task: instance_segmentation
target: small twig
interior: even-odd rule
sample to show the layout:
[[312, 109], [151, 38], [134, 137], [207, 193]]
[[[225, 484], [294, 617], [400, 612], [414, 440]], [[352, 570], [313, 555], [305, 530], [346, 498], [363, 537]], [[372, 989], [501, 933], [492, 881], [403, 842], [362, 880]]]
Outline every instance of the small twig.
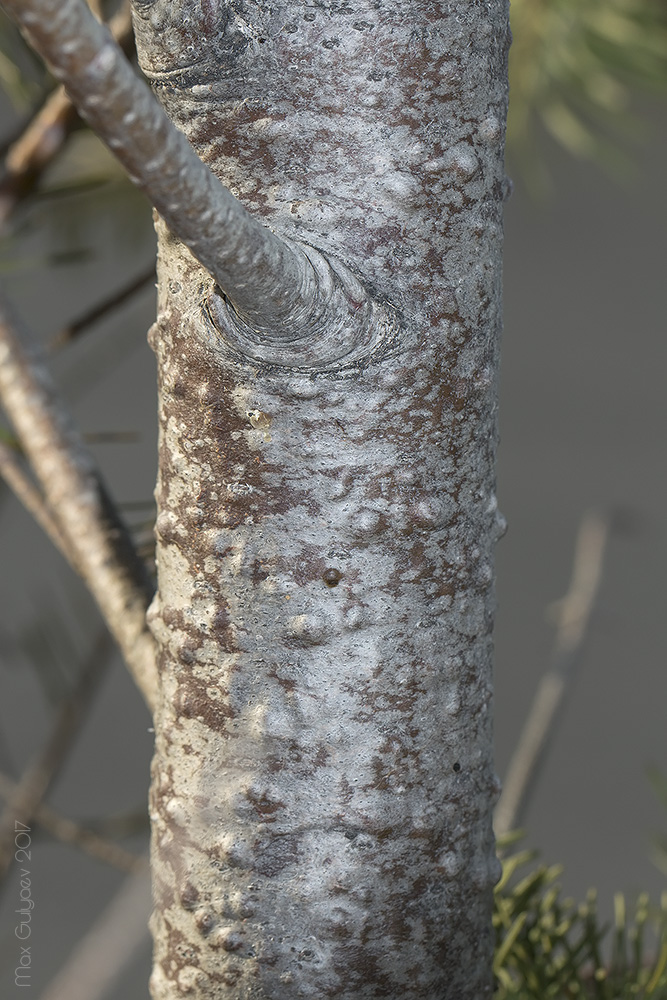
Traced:
[[40, 1000], [102, 1000], [148, 938], [148, 920], [152, 907], [148, 866], [146, 861], [143, 870], [127, 879], [93, 926], [79, 942], [63, 966], [41, 995]]
[[[44, 172], [61, 150], [70, 134], [82, 124], [79, 116], [63, 87], [59, 86], [49, 96], [24, 129], [22, 133], [8, 148], [5, 160], [5, 174], [0, 182], [0, 227], [4, 224], [19, 203], [35, 190]], [[112, 34], [124, 50], [128, 50], [133, 44], [129, 5], [124, 5], [120, 11], [111, 19], [108, 26]], [[89, 5], [99, 15], [99, 4]]]
[[0, 474], [19, 500], [25, 507], [68, 561], [73, 561], [73, 555], [68, 549], [67, 543], [57, 523], [52, 516], [41, 493], [22, 466], [14, 449], [0, 441]]
[[[60, 815], [57, 811], [45, 803], [40, 803], [34, 812], [33, 821], [54, 839], [78, 849], [93, 858], [126, 873], [134, 872], [143, 866], [143, 860], [107, 839], [96, 831], [91, 830], [80, 824]], [[14, 795], [18, 786], [0, 771], [0, 797], [9, 801]]]
[[143, 272], [129, 283], [81, 315], [71, 323], [59, 331], [52, 339], [49, 346], [51, 350], [59, 349], [74, 340], [103, 317], [119, 308], [150, 282], [154, 282], [156, 278], [155, 267], [153, 263], [150, 268]]
[[5, 808], [0, 816], [0, 881], [5, 876], [12, 857], [16, 823], [26, 826], [30, 824], [41, 802], [59, 771], [74, 741], [91, 701], [108, 664], [112, 647], [108, 633], [105, 628], [95, 641], [93, 648], [72, 692], [64, 701], [57, 714], [56, 720], [44, 745], [27, 767], [12, 794], [6, 801]]
[[59, 86], [47, 99], [18, 140], [9, 148], [5, 162], [6, 172], [0, 183], [0, 226], [4, 223], [20, 201], [33, 191], [46, 167], [61, 149], [67, 137], [80, 121], [78, 114], [67, 97], [63, 88]]
[[24, 352], [9, 320], [7, 305], [0, 300], [0, 397], [42, 490], [46, 501], [74, 557], [74, 567], [81, 575], [95, 598], [109, 629], [118, 642], [126, 662], [149, 707], [154, 708], [158, 684], [154, 642], [146, 624], [145, 615], [153, 591], [145, 567], [137, 555], [130, 537], [102, 484], [93, 460], [79, 436], [68, 423], [46, 370]]
[[577, 537], [571, 582], [567, 593], [557, 606], [558, 617], [552, 667], [541, 680], [507, 771], [502, 794], [495, 811], [494, 824], [496, 835], [500, 837], [521, 824], [526, 811], [530, 795], [543, 762], [565, 699], [572, 685], [601, 581], [604, 556], [610, 529], [610, 518], [596, 513], [589, 513], [582, 520]]
[[98, 431], [94, 432], [86, 432], [83, 436], [84, 441], [88, 444], [102, 444], [135, 443], [140, 440], [140, 434], [135, 431]]
[[115, 841], [123, 838], [146, 834], [150, 828], [150, 820], [145, 807], [140, 810], [135, 810], [108, 815], [94, 819], [87, 819], [87, 828], [105, 839]]

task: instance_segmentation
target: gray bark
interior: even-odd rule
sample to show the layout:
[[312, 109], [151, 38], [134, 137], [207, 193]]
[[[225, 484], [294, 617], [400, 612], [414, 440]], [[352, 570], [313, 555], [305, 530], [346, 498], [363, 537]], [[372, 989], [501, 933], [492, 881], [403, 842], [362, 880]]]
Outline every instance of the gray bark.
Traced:
[[158, 359], [160, 387], [160, 470], [157, 490], [159, 591], [150, 619], [160, 649], [162, 686], [151, 802], [155, 899], [153, 998], [420, 998], [461, 1000], [491, 995], [491, 892], [496, 875], [490, 813], [497, 791], [491, 757], [492, 546], [500, 531], [494, 488], [507, 33], [506, 4], [356, 1], [318, 4], [143, 0], [134, 5], [141, 64], [171, 117], [231, 192], [278, 234], [337, 270], [351, 309], [364, 313], [353, 340], [308, 320], [274, 331], [246, 323], [205, 270], [163, 226], [159, 226], [159, 317], [150, 337]]

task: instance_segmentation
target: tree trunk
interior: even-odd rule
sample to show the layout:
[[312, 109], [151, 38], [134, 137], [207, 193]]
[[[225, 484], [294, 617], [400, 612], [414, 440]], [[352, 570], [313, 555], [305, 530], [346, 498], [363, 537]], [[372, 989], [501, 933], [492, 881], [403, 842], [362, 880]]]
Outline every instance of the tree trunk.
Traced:
[[[346, 313], [304, 313], [279, 330], [238, 308], [181, 243], [159, 224], [159, 314], [150, 339], [159, 361], [160, 467], [157, 491], [159, 591], [149, 616], [160, 651], [161, 694], [151, 800], [155, 900], [154, 1000], [327, 997], [453, 1000], [491, 996], [491, 890], [497, 875], [490, 814], [498, 790], [491, 759], [492, 547], [501, 530], [494, 489], [508, 25], [505, 2], [243, 2], [134, 0], [140, 62], [170, 116], [231, 192], [284, 239], [304, 249], [325, 302], [343, 301]], [[246, 260], [247, 284], [253, 289], [253, 259]]]

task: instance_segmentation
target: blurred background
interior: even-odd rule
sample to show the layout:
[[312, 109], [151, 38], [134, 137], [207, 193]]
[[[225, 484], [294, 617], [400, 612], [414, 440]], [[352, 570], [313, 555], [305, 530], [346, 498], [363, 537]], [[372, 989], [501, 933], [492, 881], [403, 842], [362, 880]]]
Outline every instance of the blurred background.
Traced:
[[[516, 190], [506, 207], [505, 326], [501, 391], [500, 505], [510, 526], [497, 551], [496, 738], [498, 773], [504, 776], [541, 677], [553, 664], [557, 602], [568, 591], [577, 532], [586, 513], [593, 511], [609, 526], [600, 581], [571, 686], [521, 825], [545, 861], [563, 863], [563, 889], [579, 899], [595, 885], [602, 913], [611, 913], [614, 891], [659, 893], [667, 887], [654, 837], [667, 834], [667, 813], [648, 777], [651, 766], [667, 773], [667, 684], [665, 582], [667, 559], [667, 470], [665, 461], [667, 340], [664, 299], [667, 286], [667, 139], [663, 88], [667, 79], [664, 8], [625, 0], [579, 5], [591, 18], [577, 20], [564, 0], [537, 26], [525, 0], [513, 6], [514, 51], [510, 164]], [[4, 484], [0, 488], [0, 773], [6, 790], [44, 750], [62, 706], [88, 663], [94, 693], [44, 800], [55, 815], [31, 823], [32, 979], [35, 995], [74, 998], [73, 991], [42, 993], [127, 877], [122, 870], [147, 849], [146, 797], [152, 742], [149, 716], [114, 650], [105, 642], [97, 614], [84, 589]], [[149, 208], [89, 132], [67, 125], [62, 149], [24, 190], [2, 181], [0, 206], [5, 219], [0, 244], [0, 277], [20, 317], [49, 353], [51, 369], [141, 548], [150, 555], [156, 461], [155, 370], [145, 336], [154, 314], [154, 239]], [[3, 22], [0, 73], [5, 87], [0, 138], [7, 150], [44, 99], [51, 83]], [[0, 992], [13, 997], [19, 872], [12, 862], [0, 898]], [[147, 933], [131, 927], [125, 970], [105, 995], [114, 1000], [146, 1000], [150, 953]], [[116, 304], [73, 336], [69, 326], [114, 295]], [[70, 821], [70, 839], [82, 841], [94, 856], [49, 834], [60, 817]]]

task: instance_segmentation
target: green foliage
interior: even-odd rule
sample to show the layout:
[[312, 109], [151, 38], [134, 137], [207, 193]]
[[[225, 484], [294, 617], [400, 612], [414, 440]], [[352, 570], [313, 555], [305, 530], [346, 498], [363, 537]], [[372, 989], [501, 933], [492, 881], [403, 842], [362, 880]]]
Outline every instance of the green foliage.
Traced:
[[[641, 895], [629, 912], [624, 896], [615, 896], [615, 920], [609, 949], [604, 946], [608, 928], [600, 925], [594, 892], [589, 893], [586, 902], [578, 905], [571, 899], [562, 899], [558, 879], [561, 869], [556, 866], [532, 865], [536, 854], [526, 850], [507, 856], [503, 862], [503, 877], [496, 888], [494, 922], [496, 945], [494, 972], [496, 979], [496, 1000], [628, 1000], [667, 1000], [667, 893], [663, 894], [659, 908], [650, 908], [647, 895]], [[504, 841], [508, 847], [517, 837]]]
[[541, 166], [537, 155], [536, 138], [540, 125], [573, 154], [610, 160], [618, 159], [618, 146], [608, 137], [622, 126], [632, 127], [629, 109], [632, 92], [638, 88], [663, 93], [667, 87], [667, 4], [662, 0], [511, 0], [511, 22], [514, 39], [510, 55], [510, 113], [508, 125], [508, 141], [525, 170], [533, 172]]

